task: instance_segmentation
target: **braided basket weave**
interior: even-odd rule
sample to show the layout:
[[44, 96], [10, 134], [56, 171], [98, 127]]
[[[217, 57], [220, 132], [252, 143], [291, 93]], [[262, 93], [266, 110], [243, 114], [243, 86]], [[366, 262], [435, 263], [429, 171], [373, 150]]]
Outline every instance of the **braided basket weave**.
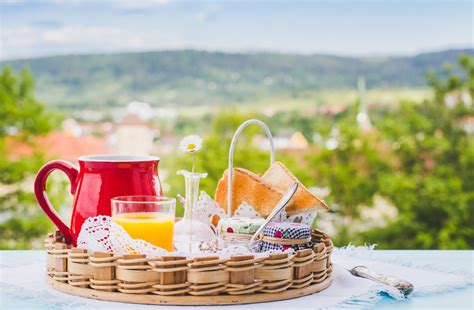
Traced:
[[47, 278], [50, 285], [56, 289], [74, 295], [103, 300], [134, 303], [154, 304], [189, 305], [243, 304], [288, 299], [315, 293], [327, 288], [332, 283], [332, 264], [330, 258], [333, 247], [330, 237], [322, 232], [315, 230], [312, 234], [313, 248], [299, 251], [292, 255], [285, 253], [277, 253], [256, 259], [253, 255], [240, 255], [225, 259], [215, 256], [201, 257], [192, 259], [176, 256], [164, 256], [147, 258], [143, 254], [116, 256], [110, 253], [95, 252], [91, 253], [83, 249], [72, 248], [64, 243], [64, 239], [59, 232], [51, 233], [45, 241], [47, 252]]

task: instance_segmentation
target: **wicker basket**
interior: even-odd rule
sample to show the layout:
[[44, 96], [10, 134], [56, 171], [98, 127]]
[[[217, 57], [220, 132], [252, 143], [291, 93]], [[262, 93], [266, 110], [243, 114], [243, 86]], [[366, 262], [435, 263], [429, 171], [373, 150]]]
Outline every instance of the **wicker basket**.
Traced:
[[234, 256], [229, 259], [224, 259], [216, 256], [202, 257], [191, 259], [185, 257], [169, 256], [147, 258], [143, 255], [131, 255], [115, 256], [109, 253], [89, 252], [66, 245], [60, 233], [56, 232], [49, 235], [45, 242], [47, 250], [47, 278], [50, 285], [56, 289], [74, 295], [103, 300], [133, 303], [183, 305], [212, 305], [253, 303], [288, 299], [315, 293], [327, 288], [332, 283], [332, 265], [330, 259], [333, 246], [330, 238], [322, 232], [316, 231], [311, 235], [315, 246], [311, 249], [301, 250], [292, 255], [285, 253], [277, 253], [258, 259], [251, 255]]

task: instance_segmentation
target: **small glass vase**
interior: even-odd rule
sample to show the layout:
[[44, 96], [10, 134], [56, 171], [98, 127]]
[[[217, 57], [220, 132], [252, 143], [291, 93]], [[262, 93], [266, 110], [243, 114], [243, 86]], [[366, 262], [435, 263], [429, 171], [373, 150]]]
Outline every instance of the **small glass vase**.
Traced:
[[209, 225], [193, 217], [193, 211], [198, 202], [199, 184], [201, 178], [207, 177], [207, 173], [195, 173], [184, 170], [181, 170], [176, 173], [184, 176], [185, 180], [185, 210], [183, 218], [179, 221], [175, 223], [174, 232], [174, 245], [177, 251], [181, 252], [194, 253], [200, 252], [199, 248], [200, 242], [208, 242], [214, 238], [215, 238], [215, 234]]

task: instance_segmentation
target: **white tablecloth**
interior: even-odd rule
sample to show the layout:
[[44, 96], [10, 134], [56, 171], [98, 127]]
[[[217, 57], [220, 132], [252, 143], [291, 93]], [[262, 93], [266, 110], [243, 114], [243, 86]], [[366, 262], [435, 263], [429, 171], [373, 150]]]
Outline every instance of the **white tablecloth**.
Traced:
[[[333, 255], [334, 269], [334, 282], [329, 288], [319, 293], [290, 300], [269, 303], [255, 304], [248, 306], [254, 309], [274, 308], [283, 309], [295, 308], [300, 309], [307, 309], [339, 307], [363, 307], [372, 304], [382, 297], [379, 292], [386, 291], [392, 294], [396, 298], [400, 298], [387, 288], [368, 280], [352, 276], [345, 268], [350, 268], [357, 265], [364, 265], [377, 272], [388, 274], [409, 280], [415, 287], [413, 297], [468, 285], [473, 283], [472, 271], [463, 274], [447, 271], [438, 271], [432, 266], [411, 266], [410, 262], [379, 260], [372, 259], [372, 251], [358, 248], [358, 249], [335, 250]], [[35, 251], [36, 255], [34, 259], [26, 259], [24, 263], [17, 261], [13, 264], [1, 259], [0, 288], [2, 300], [8, 298], [27, 299], [28, 303], [43, 308], [52, 308], [63, 309], [67, 308], [82, 309], [131, 309], [131, 304], [107, 302], [72, 296], [56, 291], [49, 287], [44, 278], [44, 252]], [[139, 305], [133, 305], [133, 309], [152, 308], [157, 306]], [[216, 306], [211, 309], [228, 309], [241, 306]], [[185, 307], [166, 306], [166, 309], [181, 309]]]

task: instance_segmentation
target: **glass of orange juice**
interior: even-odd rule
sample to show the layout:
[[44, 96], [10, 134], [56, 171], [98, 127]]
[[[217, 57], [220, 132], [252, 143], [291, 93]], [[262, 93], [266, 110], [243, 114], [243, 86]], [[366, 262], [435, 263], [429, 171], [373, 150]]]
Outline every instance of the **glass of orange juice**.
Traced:
[[173, 251], [173, 233], [175, 218], [175, 212], [176, 200], [173, 198], [154, 196], [122, 196], [111, 199], [112, 211], [112, 220], [123, 227], [133, 239], [142, 239], [156, 246], [160, 247], [169, 251]]

